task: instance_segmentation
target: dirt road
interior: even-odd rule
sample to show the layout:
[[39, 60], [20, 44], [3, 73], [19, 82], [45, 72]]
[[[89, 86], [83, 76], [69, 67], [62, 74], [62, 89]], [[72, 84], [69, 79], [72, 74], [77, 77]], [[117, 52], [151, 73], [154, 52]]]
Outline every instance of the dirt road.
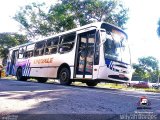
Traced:
[[[160, 94], [154, 93], [150, 93], [130, 91], [125, 91], [108, 89], [90, 88], [86, 87], [70, 86], [64, 86], [51, 83], [41, 84], [43, 83], [29, 82], [25, 82], [13, 80], [8, 80], [0, 79], [0, 111], [1, 115], [12, 114], [68, 114], [103, 114], [107, 115], [112, 114], [128, 114], [138, 112], [147, 112], [160, 113]], [[151, 102], [151, 109], [147, 109], [143, 110], [144, 109], [137, 110], [137, 103], [141, 96], [146, 95]]]

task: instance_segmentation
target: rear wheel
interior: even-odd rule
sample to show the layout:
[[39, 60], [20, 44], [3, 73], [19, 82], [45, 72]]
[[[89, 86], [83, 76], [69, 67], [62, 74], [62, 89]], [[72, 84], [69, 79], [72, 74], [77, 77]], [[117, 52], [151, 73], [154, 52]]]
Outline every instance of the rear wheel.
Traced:
[[60, 71], [59, 75], [60, 83], [60, 84], [65, 85], [69, 85], [73, 82], [70, 80], [70, 72], [68, 68], [62, 68]]
[[37, 81], [40, 83], [44, 83], [49, 79], [45, 78], [37, 78]]
[[86, 85], [92, 87], [97, 85], [99, 83], [95, 82], [87, 82]]
[[27, 81], [27, 77], [24, 77], [22, 74], [22, 69], [20, 68], [19, 67], [16, 73], [17, 80], [23, 81]]

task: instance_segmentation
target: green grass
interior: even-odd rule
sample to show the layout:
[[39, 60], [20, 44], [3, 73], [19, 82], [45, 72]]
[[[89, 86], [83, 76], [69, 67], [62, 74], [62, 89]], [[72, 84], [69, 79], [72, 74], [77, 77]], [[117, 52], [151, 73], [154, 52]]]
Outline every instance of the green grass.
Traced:
[[118, 89], [127, 90], [140, 91], [149, 92], [160, 93], [160, 89], [148, 88], [139, 88], [127, 87], [126, 85], [122, 84], [108, 83], [101, 83], [97, 85], [97, 87], [104, 88]]
[[147, 92], [151, 92], [160, 93], [160, 89], [146, 88], [148, 89], [143, 89]]
[[99, 87], [105, 88], [118, 89], [126, 89], [127, 88], [124, 84], [120, 84], [110, 83], [100, 83], [96, 86]]
[[6, 77], [2, 77], [2, 79], [15, 80], [17, 80], [15, 76], [8, 76]]

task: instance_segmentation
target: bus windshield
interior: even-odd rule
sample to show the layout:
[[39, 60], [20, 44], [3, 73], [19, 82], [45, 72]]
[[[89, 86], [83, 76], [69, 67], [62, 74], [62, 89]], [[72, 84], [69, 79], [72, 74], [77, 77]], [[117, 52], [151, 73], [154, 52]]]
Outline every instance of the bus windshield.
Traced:
[[125, 63], [130, 64], [130, 52], [127, 40], [125, 34], [120, 31], [116, 30], [112, 30], [112, 31], [107, 32], [106, 37], [106, 41], [104, 43], [104, 50], [105, 58], [118, 61]]

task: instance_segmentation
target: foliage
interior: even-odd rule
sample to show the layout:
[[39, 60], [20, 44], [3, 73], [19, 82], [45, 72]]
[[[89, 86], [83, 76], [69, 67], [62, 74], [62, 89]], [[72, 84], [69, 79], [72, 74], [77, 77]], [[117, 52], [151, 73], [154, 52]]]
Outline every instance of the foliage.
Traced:
[[25, 6], [20, 8], [19, 13], [18, 11], [14, 17], [13, 17], [16, 21], [20, 23], [22, 28], [21, 29], [25, 31], [29, 37], [32, 37], [38, 35], [45, 35], [43, 36], [47, 35], [48, 32], [50, 32], [50, 28], [47, 20], [46, 19], [47, 15], [44, 11], [43, 9], [46, 9], [45, 4], [46, 3], [39, 4], [33, 3], [29, 5], [27, 5]]
[[[142, 79], [145, 80], [143, 79], [148, 79], [149, 81], [149, 79], [153, 82], [155, 82], [156, 81], [158, 77], [160, 72], [159, 73], [159, 69], [158, 65], [159, 63], [157, 59], [151, 56], [147, 57], [143, 57], [138, 59], [139, 64], [138, 62], [138, 64], [133, 64], [133, 68], [135, 69], [134, 76], [138, 76]], [[150, 79], [151, 78], [153, 79]]]
[[139, 58], [139, 63], [144, 69], [145, 70], [149, 71], [147, 72], [151, 71], [159, 69], [158, 68], [158, 60], [155, 58], [151, 56], [147, 57]]
[[48, 11], [46, 11], [47, 9], [46, 5], [44, 3], [40, 4], [33, 3], [22, 8], [20, 10], [15, 16], [14, 19], [20, 23], [23, 27], [23, 29], [27, 32], [30, 37], [34, 37], [38, 35], [45, 36], [56, 33], [64, 31], [80, 26], [97, 21], [103, 21], [111, 23], [122, 28], [124, 28], [124, 26], [128, 19], [128, 9], [124, 7], [124, 6], [120, 1], [116, 0], [64, 0], [59, 0], [60, 2], [50, 5]]
[[8, 48], [21, 44], [26, 42], [26, 37], [23, 35], [22, 35], [15, 33], [0, 33], [0, 44], [1, 42], [0, 47], [0, 57], [5, 58], [7, 57], [8, 52]]
[[157, 33], [160, 38], [160, 20], [159, 18], [158, 24]]

